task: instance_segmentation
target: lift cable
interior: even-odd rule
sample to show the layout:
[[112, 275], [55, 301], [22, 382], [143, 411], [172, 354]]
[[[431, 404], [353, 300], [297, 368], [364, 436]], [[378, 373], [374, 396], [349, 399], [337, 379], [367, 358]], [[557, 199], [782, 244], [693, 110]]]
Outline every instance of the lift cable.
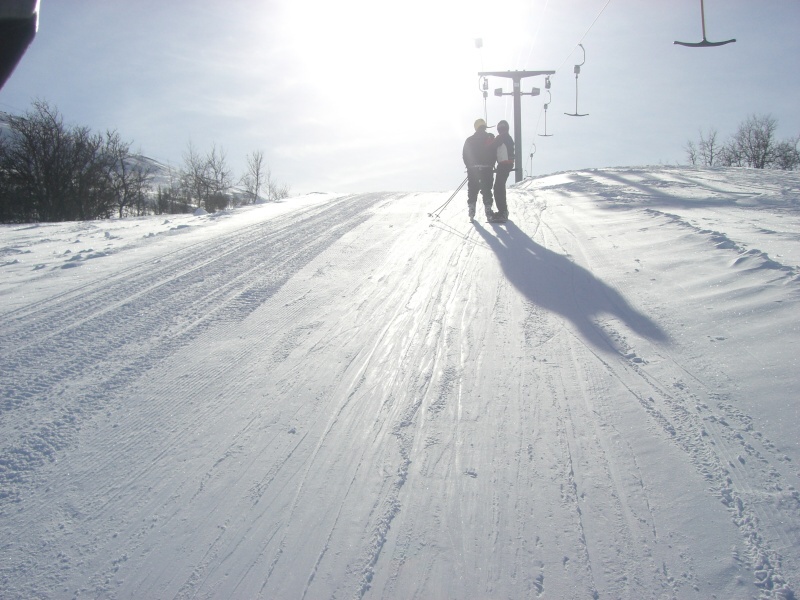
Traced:
[[606, 4], [605, 4], [589, 27], [580, 39], [576, 45], [572, 48], [556, 71], [560, 71], [569, 59], [573, 52], [580, 46], [601, 16], [611, 2], [611, 0], [607, 0]]

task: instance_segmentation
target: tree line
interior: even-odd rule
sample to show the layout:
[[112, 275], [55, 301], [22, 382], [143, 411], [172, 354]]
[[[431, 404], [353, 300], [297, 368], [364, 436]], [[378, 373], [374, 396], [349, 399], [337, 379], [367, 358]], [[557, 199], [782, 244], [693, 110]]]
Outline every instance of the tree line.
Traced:
[[24, 115], [7, 117], [8, 130], [0, 136], [0, 222], [7, 223], [88, 220], [155, 214], [190, 212], [200, 207], [211, 213], [233, 205], [256, 202], [260, 198], [275, 200], [287, 197], [290, 189], [274, 180], [261, 151], [254, 151], [247, 158], [247, 171], [237, 180], [228, 165], [225, 151], [215, 145], [206, 153], [201, 153], [190, 143], [183, 157], [183, 164], [176, 172], [169, 168], [167, 185], [154, 185], [156, 172], [152, 163], [131, 152], [131, 143], [123, 140], [116, 130], [96, 133], [84, 126], [67, 126], [58, 110], [45, 101], [37, 100]]
[[785, 140], [777, 140], [776, 133], [778, 121], [770, 115], [751, 115], [740, 123], [735, 133], [726, 141], [720, 140], [717, 130], [712, 127], [706, 132], [700, 129], [698, 141], [689, 140], [684, 147], [689, 163], [694, 166], [747, 167], [761, 169], [771, 169], [794, 170], [800, 168], [800, 152], [798, 148], [800, 136]]

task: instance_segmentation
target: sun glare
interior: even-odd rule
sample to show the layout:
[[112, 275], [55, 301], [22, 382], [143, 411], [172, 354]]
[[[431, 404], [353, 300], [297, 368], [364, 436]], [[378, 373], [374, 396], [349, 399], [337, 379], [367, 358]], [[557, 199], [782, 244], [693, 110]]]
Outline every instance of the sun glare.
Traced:
[[[489, 20], [485, 5], [469, 0], [408, 0], [393, 6], [368, 0], [344, 0], [334, 3], [318, 0], [300, 0], [285, 7], [283, 35], [297, 61], [304, 82], [314, 93], [325, 94], [327, 102], [326, 111], [344, 111], [358, 105], [359, 118], [382, 118], [390, 128], [391, 121], [386, 115], [402, 114], [404, 122], [423, 122], [431, 110], [431, 105], [439, 102], [451, 105], [455, 101], [469, 101], [468, 97], [474, 90], [477, 73], [494, 55], [505, 52], [510, 58], [509, 43], [513, 36], [514, 19], [497, 16]], [[509, 15], [516, 2], [507, 1], [492, 6], [492, 15]], [[484, 40], [483, 47], [476, 47], [476, 37]]]

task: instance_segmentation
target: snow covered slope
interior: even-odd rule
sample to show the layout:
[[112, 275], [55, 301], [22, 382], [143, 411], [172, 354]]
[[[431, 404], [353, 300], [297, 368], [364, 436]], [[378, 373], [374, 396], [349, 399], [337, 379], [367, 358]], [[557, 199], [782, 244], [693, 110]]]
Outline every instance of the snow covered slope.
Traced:
[[428, 216], [450, 193], [318, 195], [211, 215], [0, 228], [0, 587], [3, 600], [21, 598], [793, 598], [800, 588], [800, 449], [798, 445], [800, 235], [800, 178], [797, 173], [656, 168], [577, 171], [528, 180], [509, 190], [510, 223], [469, 223], [462, 191], [437, 220]]

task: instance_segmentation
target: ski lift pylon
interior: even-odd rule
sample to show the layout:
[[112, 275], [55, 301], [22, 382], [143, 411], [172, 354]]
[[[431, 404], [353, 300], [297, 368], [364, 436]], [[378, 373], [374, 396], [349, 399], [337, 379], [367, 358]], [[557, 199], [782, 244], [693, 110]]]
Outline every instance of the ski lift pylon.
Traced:
[[736, 38], [718, 42], [711, 42], [707, 40], [705, 27], [704, 4], [704, 0], [700, 0], [701, 10], [701, 15], [702, 33], [703, 39], [699, 42], [688, 42], [674, 41], [674, 45], [680, 45], [688, 47], [712, 47], [725, 45], [731, 43], [736, 42]]
[[583, 52], [583, 60], [580, 64], [576, 64], [574, 68], [575, 78], [576, 81], [575, 86], [576, 93], [575, 106], [575, 113], [563, 113], [569, 116], [579, 117], [588, 116], [588, 113], [582, 114], [578, 113], [578, 77], [580, 73], [580, 69], [583, 64], [585, 64], [586, 56], [585, 49], [582, 44], [578, 44]]

